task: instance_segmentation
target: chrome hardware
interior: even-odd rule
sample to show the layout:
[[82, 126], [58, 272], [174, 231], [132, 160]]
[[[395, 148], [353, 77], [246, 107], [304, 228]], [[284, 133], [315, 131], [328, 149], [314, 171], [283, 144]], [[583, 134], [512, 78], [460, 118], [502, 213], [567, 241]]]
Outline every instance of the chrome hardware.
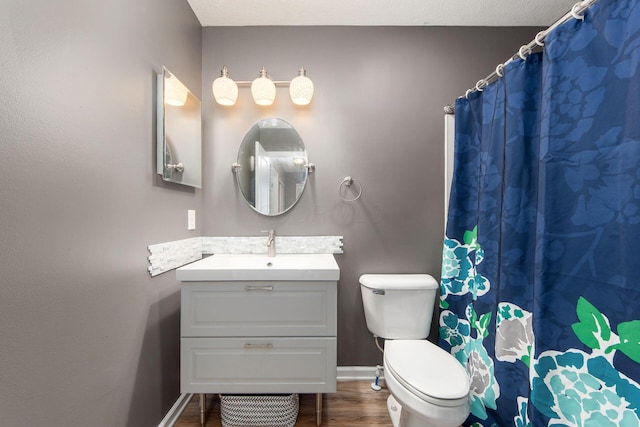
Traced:
[[322, 415], [323, 397], [322, 393], [317, 393], [316, 396], [316, 426], [318, 427], [321, 425], [322, 421]]
[[199, 396], [200, 417], [200, 419], [201, 427], [205, 425], [206, 405], [206, 395], [202, 392]]
[[305, 165], [306, 169], [307, 169], [308, 173], [312, 173], [315, 172], [315, 164], [311, 163], [307, 163], [309, 164]]
[[166, 169], [170, 171], [174, 170], [181, 173], [184, 171], [184, 166], [182, 162], [175, 164], [168, 164], [166, 165]]
[[231, 167], [231, 169], [233, 173], [237, 173], [238, 171], [241, 167], [240, 163], [236, 162], [234, 162]]
[[[350, 176], [346, 176], [339, 185], [338, 189], [339, 195], [342, 200], [346, 202], [355, 202], [361, 197], [362, 193], [362, 185], [359, 183], [357, 183], [358, 191], [357, 195], [351, 199], [347, 199], [345, 196], [347, 191], [357, 181]], [[343, 194], [343, 187], [344, 189], [345, 194]]]
[[244, 346], [245, 349], [253, 350], [262, 349], [273, 349], [273, 344], [270, 343], [266, 344], [259, 344], [245, 343]]
[[273, 286], [269, 285], [256, 286], [248, 285], [244, 287], [246, 291], [273, 291]]
[[373, 294], [378, 295], [385, 295], [385, 290], [378, 289], [374, 289], [372, 290]]
[[264, 233], [268, 233], [268, 237], [267, 244], [268, 252], [267, 256], [270, 257], [275, 257], [276, 253], [275, 252], [275, 230], [271, 229], [272, 230], [265, 230], [261, 231]]

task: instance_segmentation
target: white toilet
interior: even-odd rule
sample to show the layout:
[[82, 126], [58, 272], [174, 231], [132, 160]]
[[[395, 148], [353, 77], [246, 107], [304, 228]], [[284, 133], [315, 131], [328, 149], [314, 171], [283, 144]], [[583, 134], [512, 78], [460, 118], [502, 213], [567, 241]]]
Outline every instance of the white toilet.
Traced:
[[439, 286], [432, 276], [425, 274], [363, 274], [360, 280], [367, 327], [376, 336], [386, 339], [384, 353], [384, 364], [385, 380], [390, 393], [387, 404], [394, 427], [458, 427], [468, 416], [470, 411], [469, 392], [470, 384], [466, 370], [452, 355], [425, 339], [429, 333], [437, 293]]

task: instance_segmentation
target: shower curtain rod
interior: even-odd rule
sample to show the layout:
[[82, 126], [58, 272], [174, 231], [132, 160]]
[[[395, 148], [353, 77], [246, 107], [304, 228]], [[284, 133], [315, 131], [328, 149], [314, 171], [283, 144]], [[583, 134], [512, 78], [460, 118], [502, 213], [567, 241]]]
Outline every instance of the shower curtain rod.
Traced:
[[[519, 58], [524, 60], [533, 50], [537, 46], [541, 47], [544, 45], [543, 41], [549, 33], [559, 26], [573, 18], [573, 19], [584, 20], [583, 13], [597, 2], [597, 0], [585, 0], [575, 4], [572, 9], [546, 29], [537, 33], [532, 41], [520, 47], [519, 51], [513, 55], [506, 61], [498, 65], [495, 70], [490, 74], [476, 83], [475, 87], [467, 90], [464, 96], [465, 98], [474, 91], [481, 91], [487, 86], [499, 78], [503, 76], [504, 67], [511, 62]], [[449, 104], [444, 107], [445, 114], [455, 114], [455, 104]]]

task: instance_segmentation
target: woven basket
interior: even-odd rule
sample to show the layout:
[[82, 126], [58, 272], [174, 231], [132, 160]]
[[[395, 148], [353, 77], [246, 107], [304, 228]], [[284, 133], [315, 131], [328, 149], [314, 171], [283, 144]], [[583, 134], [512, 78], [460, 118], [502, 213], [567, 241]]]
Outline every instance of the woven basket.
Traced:
[[221, 418], [223, 427], [252, 427], [256, 426], [267, 427], [293, 427], [297, 420], [299, 409], [299, 398], [298, 394], [292, 394], [290, 395], [220, 395], [221, 409]]

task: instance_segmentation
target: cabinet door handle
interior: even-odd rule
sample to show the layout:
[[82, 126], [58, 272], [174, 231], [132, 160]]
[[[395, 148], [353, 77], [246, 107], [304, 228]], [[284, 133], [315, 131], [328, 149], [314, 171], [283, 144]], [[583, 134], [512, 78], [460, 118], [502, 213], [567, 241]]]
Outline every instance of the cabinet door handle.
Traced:
[[265, 285], [257, 286], [248, 285], [244, 287], [246, 291], [273, 291], [273, 286], [269, 285]]
[[255, 350], [256, 349], [271, 349], [273, 348], [273, 344], [270, 343], [266, 344], [259, 344], [245, 343], [244, 346], [245, 349]]

